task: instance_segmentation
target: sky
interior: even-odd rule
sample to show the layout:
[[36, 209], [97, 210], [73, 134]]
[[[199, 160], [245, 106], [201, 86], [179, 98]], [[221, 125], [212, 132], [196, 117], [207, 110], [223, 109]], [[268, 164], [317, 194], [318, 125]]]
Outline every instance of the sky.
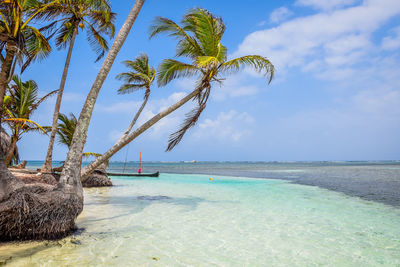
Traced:
[[[223, 18], [227, 28], [222, 41], [228, 49], [229, 58], [252, 54], [256, 54], [267, 57], [276, 67], [276, 76], [269, 86], [266, 79], [250, 69], [226, 77], [222, 86], [214, 83], [209, 102], [197, 125], [189, 131], [180, 144], [172, 152], [165, 152], [169, 134], [177, 130], [191, 104], [185, 106], [161, 121], [114, 156], [111, 160], [138, 160], [139, 151], [143, 151], [143, 159], [149, 161], [173, 161], [188, 160], [211, 161], [301, 161], [324, 160], [400, 160], [400, 4], [398, 0], [295, 0], [289, 1], [173, 0], [169, 1], [147, 0], [144, 5], [99, 95], [89, 129], [85, 152], [103, 153], [114, 143], [128, 126], [143, 98], [143, 92], [118, 96], [117, 91], [121, 83], [114, 76], [126, 70], [121, 61], [131, 60], [143, 52], [149, 55], [151, 65], [155, 67], [165, 58], [174, 58], [176, 41], [166, 36], [160, 36], [149, 40], [148, 28], [155, 16], [163, 16], [178, 22], [191, 7], [202, 7]], [[102, 62], [94, 63], [96, 56], [89, 46], [84, 31], [78, 35], [73, 54], [61, 111], [78, 115]], [[41, 95], [58, 88], [67, 50], [54, 50], [48, 58], [31, 66], [22, 76], [23, 80], [34, 79], [38, 83]], [[149, 102], [139, 121], [140, 125], [164, 108], [180, 99], [194, 88], [195, 79], [180, 79], [164, 87], [153, 86]], [[25, 135], [19, 143], [22, 159], [33, 160], [43, 160], [47, 151], [48, 137], [34, 133]], [[42, 125], [50, 125], [55, 101], [55, 97], [41, 105], [32, 118]], [[116, 29], [120, 28], [134, 2], [111, 0], [113, 11], [117, 13]], [[54, 160], [64, 160], [68, 149], [57, 143], [54, 153]]]

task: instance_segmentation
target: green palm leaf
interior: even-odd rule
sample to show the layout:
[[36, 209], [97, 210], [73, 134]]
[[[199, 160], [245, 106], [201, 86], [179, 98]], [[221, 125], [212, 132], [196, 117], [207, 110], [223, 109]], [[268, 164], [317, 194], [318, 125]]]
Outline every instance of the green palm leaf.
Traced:
[[274, 67], [272, 63], [266, 58], [258, 55], [248, 55], [250, 56], [245, 56], [230, 60], [220, 65], [219, 70], [219, 71], [228, 72], [235, 72], [239, 71], [241, 67], [247, 67], [245, 66], [253, 67], [256, 71], [261, 72], [265, 71], [264, 72], [264, 76], [269, 76], [269, 84], [272, 80], [274, 75]]
[[190, 64], [187, 64], [176, 60], [170, 59], [166, 59], [159, 65], [158, 70], [157, 77], [158, 85], [160, 86], [164, 86], [174, 79], [184, 77], [189, 77], [195, 75], [199, 73], [199, 68]]
[[133, 60], [127, 60], [122, 63], [127, 67], [133, 71], [120, 73], [116, 78], [125, 82], [119, 89], [118, 92], [120, 94], [124, 94], [131, 93], [138, 90], [142, 89], [146, 89], [145, 98], [149, 97], [151, 85], [155, 78], [156, 72], [154, 68], [149, 65], [149, 60], [146, 54], [142, 53], [137, 57]]

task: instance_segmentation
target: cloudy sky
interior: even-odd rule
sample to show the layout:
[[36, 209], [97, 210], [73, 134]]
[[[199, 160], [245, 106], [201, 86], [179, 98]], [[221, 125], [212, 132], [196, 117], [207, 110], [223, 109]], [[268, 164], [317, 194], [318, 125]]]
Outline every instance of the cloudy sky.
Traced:
[[[148, 28], [154, 16], [163, 16], [178, 21], [187, 10], [193, 7], [203, 7], [222, 17], [228, 26], [223, 41], [228, 48], [230, 58], [250, 54], [258, 54], [269, 58], [276, 67], [276, 76], [271, 84], [250, 69], [226, 78], [222, 86], [215, 84], [212, 89], [212, 97], [198, 124], [184, 138], [182, 143], [171, 152], [165, 152], [169, 134], [177, 129], [190, 105], [169, 116], [130, 144], [128, 160], [137, 160], [139, 150], [143, 150], [144, 160], [252, 160], [269, 161], [300, 160], [381, 160], [400, 159], [400, 4], [398, 0], [311, 0], [279, 1], [181, 0], [161, 1], [147, 0], [100, 94], [89, 131], [85, 151], [102, 153], [113, 144], [128, 125], [144, 97], [141, 92], [129, 95], [119, 95], [115, 92], [121, 84], [114, 77], [125, 69], [121, 61], [134, 58], [141, 52], [148, 53], [152, 65], [156, 67], [162, 59], [174, 56], [175, 41], [163, 36], [148, 40]], [[85, 33], [81, 33], [78, 38], [65, 91], [62, 112], [78, 114], [101, 63], [93, 63], [96, 57], [87, 44]], [[23, 75], [23, 79], [36, 79], [43, 94], [58, 87], [66, 52], [55, 50], [49, 58], [34, 65]], [[154, 86], [150, 101], [139, 122], [144, 122], [162, 109], [173, 103], [193, 89], [194, 80], [181, 79], [161, 89]], [[31, 134], [24, 137], [20, 145], [23, 159], [44, 159], [49, 137]], [[44, 126], [50, 124], [55, 98], [42, 106], [33, 118]], [[118, 15], [117, 28], [121, 26], [133, 2], [112, 0], [113, 8]], [[57, 145], [54, 153], [55, 159], [63, 160], [67, 151], [65, 147]], [[112, 160], [124, 160], [126, 150], [122, 150]]]

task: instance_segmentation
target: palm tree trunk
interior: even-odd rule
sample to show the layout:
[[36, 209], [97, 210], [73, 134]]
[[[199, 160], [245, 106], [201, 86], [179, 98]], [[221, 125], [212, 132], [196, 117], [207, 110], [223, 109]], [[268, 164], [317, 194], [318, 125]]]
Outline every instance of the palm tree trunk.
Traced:
[[67, 156], [62, 174], [60, 178], [60, 183], [69, 184], [79, 184], [80, 190], [82, 190], [80, 179], [80, 175], [82, 159], [82, 154], [85, 141], [94, 106], [101, 88], [114, 62], [116, 57], [127, 37], [143, 5], [145, 0], [136, 0], [136, 1], [129, 14], [126, 20], [118, 34], [110, 50], [109, 51], [105, 60], [88, 95], [78, 120], [71, 145]]
[[129, 134], [129, 133], [132, 129], [134, 125], [135, 125], [137, 120], [142, 112], [148, 101], [148, 95], [146, 95], [145, 99], [137, 113], [136, 113], [134, 118], [131, 122], [127, 129], [121, 138], [126, 135]]
[[10, 76], [12, 76], [12, 66], [16, 52], [16, 47], [13, 45], [9, 45], [6, 50], [6, 56], [4, 61], [1, 67], [0, 76], [0, 111], [2, 112], [3, 103], [6, 89], [8, 84], [10, 80]]
[[[16, 51], [16, 47], [13, 45], [8, 45], [6, 51], [6, 56], [3, 63], [1, 67], [0, 76], [0, 114], [2, 114], [3, 110], [3, 103], [6, 89], [9, 82], [9, 78], [11, 75], [12, 70], [12, 66], [14, 59]], [[3, 161], [5, 155], [0, 150], [0, 161]], [[1, 120], [0, 123], [0, 130], [2, 126]], [[0, 142], [2, 142], [1, 138]], [[0, 166], [0, 167], [4, 167], [2, 166], [4, 165]]]
[[14, 155], [14, 151], [18, 140], [17, 138], [12, 137], [12, 139], [9, 149], [5, 158], [5, 163], [7, 167], [11, 165], [13, 156]]
[[53, 120], [51, 132], [48, 149], [45, 161], [42, 168], [41, 173], [50, 173], [52, 170], [52, 156], [55, 138], [57, 132], [58, 122], [58, 118], [60, 110], [63, 93], [68, 73], [70, 63], [73, 49], [76, 37], [78, 30], [76, 25], [69, 46], [64, 68], [61, 80], [57, 98], [53, 115]]
[[81, 173], [82, 181], [85, 181], [88, 175], [101, 164], [109, 159], [122, 148], [144, 132], [151, 127], [160, 120], [182, 106], [195, 96], [198, 95], [202, 88], [198, 88], [185, 97], [171, 106], [154, 116], [149, 120], [138, 128], [133, 132], [128, 135], [124, 136], [111, 148], [106, 152], [99, 157], [89, 165], [84, 168]]

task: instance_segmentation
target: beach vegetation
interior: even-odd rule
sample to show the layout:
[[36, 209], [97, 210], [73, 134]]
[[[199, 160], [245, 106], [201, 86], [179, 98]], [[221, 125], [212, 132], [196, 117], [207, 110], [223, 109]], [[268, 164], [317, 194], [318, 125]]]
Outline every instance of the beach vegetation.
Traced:
[[[0, 197], [0, 241], [13, 240], [42, 239], [50, 239], [59, 238], [69, 234], [76, 229], [75, 220], [82, 211], [83, 207], [83, 189], [80, 180], [80, 174], [82, 158], [82, 153], [90, 120], [99, 91], [110, 70], [117, 55], [128, 35], [144, 3], [144, 0], [136, 0], [127, 18], [108, 53], [87, 98], [77, 122], [74, 134], [62, 173], [55, 185], [38, 183], [33, 186], [25, 185], [23, 181], [14, 176], [6, 167], [4, 161], [0, 159], [0, 180], [1, 184]], [[8, 73], [11, 68], [4, 69], [4, 62], [0, 74]], [[6, 85], [8, 81], [0, 79]], [[17, 51], [13, 49], [13, 57]], [[0, 99], [3, 102], [4, 93]], [[42, 178], [48, 174], [41, 174]], [[34, 2], [21, 0], [21, 2]]]
[[47, 134], [47, 130], [42, 126], [31, 119], [31, 117], [38, 107], [42, 103], [57, 92], [57, 90], [51, 92], [41, 97], [38, 96], [38, 87], [35, 81], [29, 80], [24, 82], [16, 75], [14, 75], [12, 82], [8, 89], [8, 93], [5, 97], [3, 104], [2, 117], [1, 121], [10, 127], [11, 134], [11, 143], [5, 158], [5, 162], [7, 166], [12, 164], [12, 159], [17, 142], [21, 139], [23, 135], [29, 132], [38, 132], [43, 134]]

